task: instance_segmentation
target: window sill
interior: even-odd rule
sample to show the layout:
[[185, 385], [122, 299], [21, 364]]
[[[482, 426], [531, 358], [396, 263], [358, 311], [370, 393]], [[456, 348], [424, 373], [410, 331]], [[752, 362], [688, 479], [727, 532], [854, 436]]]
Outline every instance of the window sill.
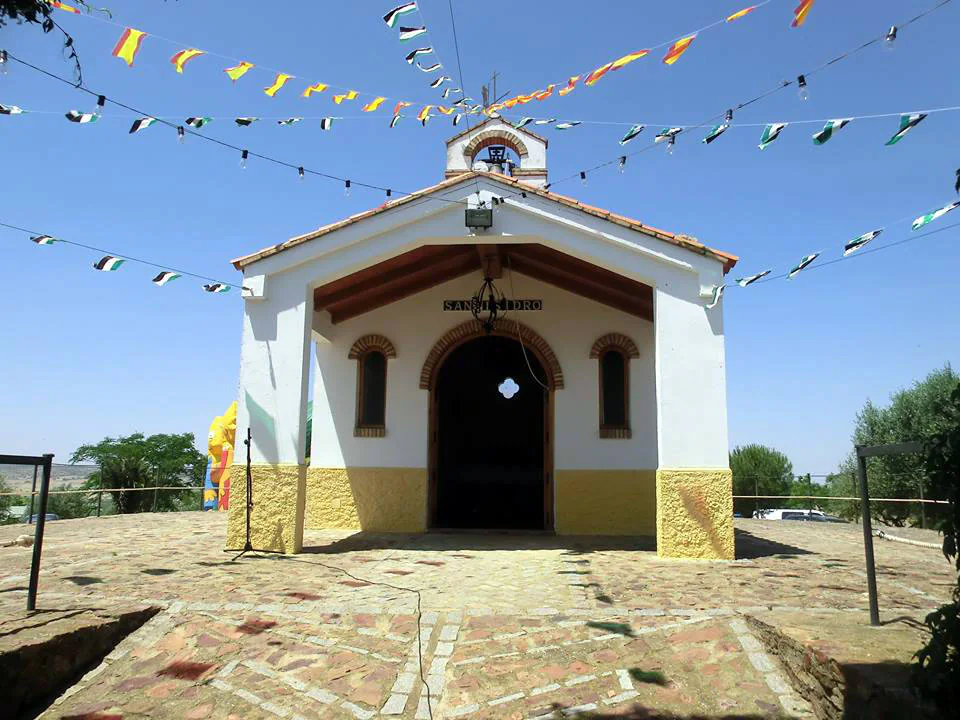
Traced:
[[354, 432], [354, 436], [359, 437], [378, 438], [386, 436], [386, 430], [385, 426], [356, 426]]
[[630, 428], [605, 428], [601, 427], [599, 431], [599, 435], [601, 439], [628, 439], [632, 438], [632, 432]]

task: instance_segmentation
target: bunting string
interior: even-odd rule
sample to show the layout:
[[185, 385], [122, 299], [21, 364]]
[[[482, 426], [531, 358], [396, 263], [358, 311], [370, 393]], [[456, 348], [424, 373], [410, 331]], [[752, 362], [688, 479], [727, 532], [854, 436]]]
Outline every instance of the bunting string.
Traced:
[[[342, 177], [296, 164], [244, 148], [164, 119], [159, 118], [115, 99], [108, 98], [82, 85], [78, 86], [71, 81], [30, 63], [8, 52], [8, 60], [33, 70], [49, 78], [65, 84], [79, 91], [97, 98], [99, 107], [106, 102], [147, 119], [152, 119], [159, 123], [176, 130], [179, 137], [192, 136], [238, 153], [243, 153], [243, 159], [254, 158], [297, 171], [300, 178], [307, 174], [342, 183], [348, 188], [358, 187], [385, 192], [389, 199], [394, 195], [409, 196], [414, 193]], [[467, 201], [430, 196], [426, 196], [427, 200], [465, 205]], [[252, 118], [238, 118], [235, 120], [249, 120]], [[93, 112], [94, 117], [100, 116]], [[327, 122], [325, 118], [321, 123]]]
[[160, 271], [151, 281], [161, 287], [181, 277], [189, 277], [208, 282], [202, 287], [205, 291], [213, 293], [223, 293], [232, 288], [247, 289], [241, 285], [222, 281], [214, 278], [125, 254], [107, 250], [57, 236], [49, 235], [34, 230], [0, 221], [0, 227], [27, 234], [34, 243], [41, 246], [53, 246], [59, 244], [69, 245], [87, 250], [103, 257], [92, 265], [95, 269], [106, 272], [117, 271], [126, 262], [142, 265]]

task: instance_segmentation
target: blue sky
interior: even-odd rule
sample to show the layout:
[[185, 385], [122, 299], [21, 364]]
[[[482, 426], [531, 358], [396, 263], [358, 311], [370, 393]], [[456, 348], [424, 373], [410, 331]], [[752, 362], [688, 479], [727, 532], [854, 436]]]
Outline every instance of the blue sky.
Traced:
[[[444, 139], [454, 131], [442, 116], [423, 128], [412, 119], [388, 131], [389, 109], [321, 131], [316, 120], [285, 128], [268, 121], [243, 130], [226, 117], [360, 115], [358, 103], [336, 107], [326, 93], [306, 101], [298, 95], [304, 83], [321, 81], [419, 102], [436, 102], [422, 75], [402, 60], [407, 49], [379, 18], [393, 2], [301, 3], [272, 16], [260, 1], [109, 2], [116, 22], [184, 42], [183, 47], [147, 37], [132, 69], [109, 54], [123, 28], [58, 12], [57, 19], [75, 37], [88, 87], [158, 116], [222, 115], [204, 133], [331, 174], [410, 191], [442, 178]], [[238, 294], [208, 295], [189, 277], [156, 289], [149, 269], [129, 264], [114, 274], [94, 272], [95, 254], [67, 246], [37, 247], [20, 234], [0, 229], [0, 264], [6, 300], [0, 313], [1, 451], [55, 454], [63, 462], [78, 444], [130, 432], [194, 432], [203, 450], [208, 423], [236, 397], [242, 306]], [[829, 473], [849, 449], [853, 418], [867, 397], [883, 403], [891, 392], [960, 356], [960, 309], [954, 298], [960, 231], [952, 230], [787, 280], [728, 290], [725, 301], [731, 445], [762, 442], [787, 452], [797, 472]], [[4, 173], [0, 220], [235, 282], [229, 259], [383, 202], [382, 193], [355, 188], [349, 199], [338, 184], [253, 161], [241, 172], [237, 155], [191, 137], [180, 147], [170, 129], [158, 125], [130, 137], [131, 114], [110, 106], [99, 124], [75, 126], [56, 113], [0, 117], [0, 156]], [[844, 242], [866, 231], [934, 209], [952, 199], [960, 114], [938, 112], [893, 147], [884, 147], [898, 119], [856, 120], [821, 148], [809, 140], [819, 125], [790, 125], [767, 151], [757, 151], [760, 127], [734, 128], [708, 147], [700, 142], [705, 128], [680, 137], [672, 157], [659, 148], [631, 159], [623, 176], [612, 167], [554, 187], [557, 191], [699, 239], [743, 258], [732, 278], [770, 268], [783, 273], [810, 251], [838, 258]], [[649, 124], [628, 150], [638, 149], [663, 125], [693, 125], [848, 50], [935, 3], [931, 0], [819, 0], [802, 29], [789, 28], [794, 0], [776, 0], [736, 23], [704, 31], [674, 67], [661, 65], [662, 50], [565, 97], [539, 103], [536, 114], [568, 120]], [[701, 27], [749, 4], [744, 0], [678, 0], [674, 2], [598, 2], [507, 3], [454, 1], [464, 82], [473, 97], [496, 69], [500, 91], [527, 92]], [[767, 123], [907, 111], [958, 105], [955, 37], [960, 5], [953, 3], [901, 31], [894, 53], [874, 46], [811, 77], [808, 102], [789, 88], [736, 113], [736, 123]], [[586, 124], [566, 132], [549, 131], [551, 177], [560, 178], [621, 154], [622, 125]], [[0, 82], [0, 103], [47, 111], [93, 110], [92, 98], [16, 65]], [[179, 76], [168, 62], [174, 51], [190, 46], [237, 57], [301, 77], [272, 99], [261, 93], [273, 76], [255, 69], [233, 86], [222, 71], [230, 62], [201, 56]], [[67, 77], [58, 38], [29, 25], [0, 30], [0, 48]], [[449, 12], [444, 0], [420, 0], [431, 39], [449, 75], [458, 76]], [[900, 222], [875, 241], [877, 245], [910, 236], [909, 222]]]

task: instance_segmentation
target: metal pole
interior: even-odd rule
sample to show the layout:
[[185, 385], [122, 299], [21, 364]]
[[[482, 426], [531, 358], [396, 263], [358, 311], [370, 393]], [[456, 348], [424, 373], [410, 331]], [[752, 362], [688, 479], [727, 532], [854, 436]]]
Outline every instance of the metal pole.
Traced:
[[925, 529], [926, 525], [925, 514], [925, 506], [924, 497], [923, 482], [923, 478], [921, 475], [919, 483], [920, 498], [921, 522], [921, 528]]
[[36, 608], [36, 600], [45, 523], [53, 454], [43, 454], [43, 470], [40, 493], [39, 512], [36, 524], [28, 591], [27, 611], [32, 613]]
[[247, 437], [244, 441], [247, 449], [246, 476], [246, 539], [244, 547], [244, 552], [252, 550], [251, 537], [251, 512], [253, 507], [252, 494], [251, 448], [252, 433], [248, 426]]
[[[808, 496], [812, 496], [813, 492], [812, 487], [812, 482], [811, 475], [807, 472], [806, 476]], [[808, 509], [812, 515], [813, 505], [813, 500], [808, 498]]]
[[858, 471], [862, 509], [862, 520], [870, 612], [870, 624], [875, 627], [880, 625], [877, 593], [875, 563], [872, 536], [872, 528], [869, 504], [869, 495], [866, 470], [866, 457], [860, 454], [860, 447], [857, 447], [857, 453]]
[[32, 487], [30, 499], [30, 509], [28, 519], [28, 524], [32, 524], [33, 520], [34, 508], [34, 500], [36, 492], [36, 487], [38, 466], [34, 465], [34, 469]]
[[[755, 514], [758, 520], [760, 519], [759, 506], [759, 498], [755, 497]], [[755, 474], [754, 478], [755, 480], [755, 496], [760, 496], [759, 495], [758, 486], [758, 478]]]
[[103, 469], [101, 465], [99, 472], [99, 489], [98, 494], [97, 513], [97, 517], [101, 516], [102, 493], [103, 489], [103, 479], [102, 477]]
[[153, 502], [152, 512], [156, 513], [157, 500], [158, 490], [157, 490], [159, 483], [159, 478], [158, 473], [155, 477], [155, 491], [154, 495]]

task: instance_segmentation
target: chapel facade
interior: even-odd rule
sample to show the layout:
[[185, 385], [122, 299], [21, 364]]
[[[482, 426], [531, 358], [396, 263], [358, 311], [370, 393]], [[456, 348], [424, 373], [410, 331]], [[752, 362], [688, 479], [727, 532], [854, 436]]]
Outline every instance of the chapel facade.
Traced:
[[[732, 492], [728, 456], [722, 303], [713, 294], [737, 258], [684, 235], [667, 232], [555, 193], [548, 188], [546, 139], [497, 118], [466, 130], [447, 141], [445, 177], [440, 184], [232, 261], [244, 276], [244, 318], [237, 420], [238, 439], [250, 429], [253, 501], [249, 523], [253, 548], [299, 553], [305, 528], [350, 529], [374, 533], [462, 530], [538, 531], [567, 535], [655, 535], [661, 556], [733, 559]], [[243, 445], [236, 454], [227, 546], [242, 547], [247, 533]]]

